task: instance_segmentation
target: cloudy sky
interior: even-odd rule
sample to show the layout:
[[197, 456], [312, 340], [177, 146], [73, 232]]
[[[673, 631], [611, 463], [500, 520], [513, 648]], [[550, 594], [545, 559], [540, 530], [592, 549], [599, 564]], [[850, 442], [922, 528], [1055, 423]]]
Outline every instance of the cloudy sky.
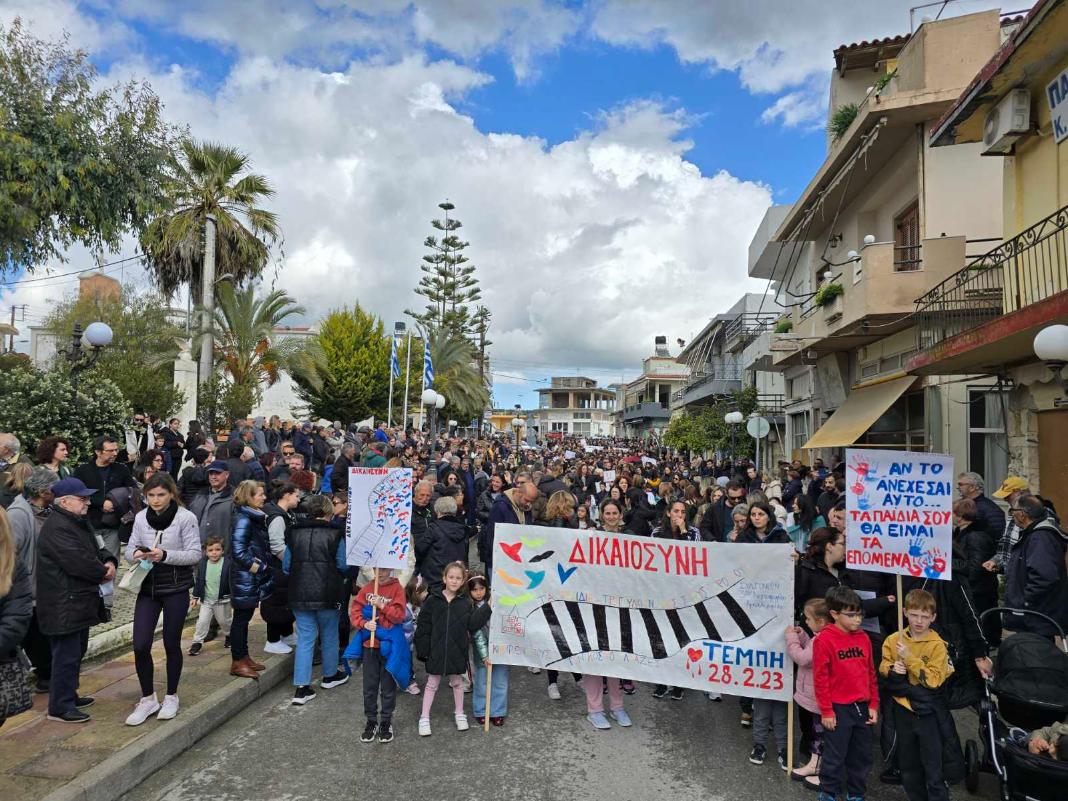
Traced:
[[[494, 402], [532, 404], [549, 375], [582, 372], [605, 383], [634, 375], [657, 334], [687, 339], [744, 292], [765, 289], [746, 277], [747, 245], [768, 204], [793, 201], [824, 158], [827, 78], [837, 44], [903, 33], [939, 7], [909, 13], [916, 0], [595, 0], [590, 3], [514, 0], [0, 0], [0, 25], [19, 15], [39, 37], [70, 34], [72, 42], [91, 51], [106, 80], [146, 78], [165, 102], [170, 120], [188, 125], [193, 135], [238, 146], [279, 191], [273, 203], [285, 233], [285, 252], [267, 274], [309, 308], [309, 322], [340, 305], [358, 301], [391, 323], [420, 301], [413, 293], [429, 222], [445, 198], [455, 203], [493, 322]], [[76, 279], [7, 284], [0, 292], [0, 307], [27, 303], [27, 323], [42, 318], [50, 300], [74, 288]], [[956, 1], [940, 12], [945, 16], [998, 5], [988, 0]], [[92, 255], [75, 250], [67, 264], [50, 265], [57, 274], [93, 264]], [[133, 262], [112, 269], [124, 279], [137, 279], [140, 268]], [[137, 252], [132, 243], [108, 261]]]

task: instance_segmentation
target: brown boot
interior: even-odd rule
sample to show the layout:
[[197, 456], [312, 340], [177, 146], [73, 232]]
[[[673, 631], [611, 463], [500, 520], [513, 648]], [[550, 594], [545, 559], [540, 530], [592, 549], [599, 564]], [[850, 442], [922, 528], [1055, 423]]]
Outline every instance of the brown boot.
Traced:
[[230, 675], [239, 677], [250, 678], [258, 681], [259, 675], [256, 671], [246, 664], [246, 660], [237, 660], [232, 662]]
[[259, 671], [265, 670], [265, 665], [252, 660], [250, 656], [245, 657], [245, 663], [254, 670]]

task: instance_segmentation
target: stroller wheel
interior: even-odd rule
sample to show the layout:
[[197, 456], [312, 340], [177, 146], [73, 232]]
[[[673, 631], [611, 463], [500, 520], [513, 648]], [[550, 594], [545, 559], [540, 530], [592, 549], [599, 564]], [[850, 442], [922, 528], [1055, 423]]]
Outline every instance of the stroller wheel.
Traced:
[[975, 740], [967, 740], [965, 744], [964, 751], [966, 773], [964, 781], [966, 789], [972, 794], [978, 789], [980, 767], [981, 763], [978, 745]]

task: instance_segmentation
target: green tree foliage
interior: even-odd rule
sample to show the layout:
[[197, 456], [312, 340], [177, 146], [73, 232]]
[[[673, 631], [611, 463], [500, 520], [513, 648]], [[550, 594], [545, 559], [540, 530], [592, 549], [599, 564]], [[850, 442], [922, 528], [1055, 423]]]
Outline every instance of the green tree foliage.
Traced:
[[209, 379], [198, 385], [198, 415], [206, 431], [215, 432], [217, 442], [226, 437], [233, 421], [238, 418], [247, 418], [256, 401], [247, 386], [236, 385], [228, 380], [213, 374]]
[[[106, 378], [114, 382], [131, 408], [156, 414], [165, 419], [180, 409], [185, 400], [183, 393], [173, 386], [173, 365], [185, 335], [185, 329], [171, 320], [173, 314], [162, 296], [155, 293], [140, 293], [131, 287], [123, 287], [118, 296], [68, 297], [56, 306], [46, 320], [45, 326], [57, 336], [60, 348], [67, 347], [75, 323], [84, 327], [97, 320], [107, 323], [115, 334], [112, 344], [103, 350], [94, 366], [82, 374], [79, 386], [90, 384]], [[66, 364], [60, 356], [56, 368], [65, 369]]]
[[446, 397], [446, 405], [443, 412], [447, 420], [449, 416], [465, 424], [472, 418], [480, 419], [489, 402], [487, 384], [478, 368], [478, 353], [474, 345], [467, 339], [444, 329], [430, 331], [430, 349], [435, 371], [434, 390]]
[[229, 280], [219, 284], [214, 318], [215, 358], [223, 380], [232, 387], [222, 395], [233, 408], [230, 417], [247, 416], [262, 397], [262, 390], [275, 384], [284, 372], [310, 386], [321, 384], [320, 370], [324, 363], [317, 343], [276, 333], [288, 319], [305, 314], [305, 309], [294, 301], [284, 290], [274, 290], [263, 296], [257, 296], [254, 286], [236, 287]]
[[143, 229], [162, 201], [163, 170], [177, 133], [162, 120], [160, 100], [147, 84], [134, 82], [103, 89], [97, 86], [97, 74], [84, 51], [70, 49], [68, 39], [50, 43], [31, 37], [17, 18], [6, 30], [0, 27], [0, 273], [33, 268], [52, 258], [62, 258], [66, 248], [78, 242], [92, 249], [118, 249], [124, 231]]
[[474, 276], [475, 268], [462, 253], [470, 244], [460, 239], [456, 232], [462, 227], [461, 221], [449, 216], [456, 207], [447, 201], [438, 205], [445, 213], [443, 220], [431, 220], [431, 226], [442, 234], [441, 239], [433, 235], [427, 237], [423, 244], [430, 252], [423, 256], [422, 276], [415, 292], [428, 300], [424, 313], [406, 311], [424, 328], [443, 328], [457, 335], [466, 337], [472, 335], [472, 317], [468, 305], [481, 299], [478, 279]]
[[271, 246], [282, 237], [276, 215], [257, 205], [275, 194], [266, 178], [256, 174], [243, 174], [249, 166], [248, 156], [229, 146], [186, 139], [181, 142], [179, 155], [170, 159], [163, 187], [168, 202], [164, 211], [151, 221], [140, 237], [140, 244], [162, 291], [169, 296], [181, 285], [188, 284], [194, 298], [200, 299], [204, 249], [204, 232], [207, 215], [214, 215], [216, 222], [216, 278], [229, 276], [238, 282], [259, 276], [267, 263]]
[[[367, 312], [357, 303], [351, 309], [345, 308], [331, 312], [320, 324], [317, 340], [325, 365], [320, 386], [315, 386], [298, 377], [298, 397], [307, 404], [312, 416], [349, 423], [373, 415], [377, 418], [384, 418], [387, 412], [391, 343], [381, 319]], [[413, 376], [422, 367], [421, 346], [413, 339], [413, 358], [419, 366], [413, 365]], [[403, 371], [405, 362], [403, 349], [399, 354]]]
[[[663, 437], [664, 443], [678, 450], [687, 450], [693, 453], [704, 453], [714, 451], [729, 453], [731, 448], [731, 427], [723, 421], [726, 413], [737, 410], [747, 416], [754, 411], [759, 412], [756, 389], [749, 387], [735, 392], [729, 397], [702, 407], [696, 412], [682, 412], [672, 417]], [[737, 426], [735, 432], [735, 451], [737, 456], [752, 456], [754, 452], [753, 441], [742, 424]]]
[[0, 371], [0, 429], [18, 436], [26, 452], [32, 453], [41, 439], [53, 435], [64, 436], [70, 443], [73, 459], [80, 462], [91, 455], [93, 438], [109, 433], [122, 443], [123, 425], [130, 411], [118, 387], [107, 379], [86, 380], [84, 373], [79, 382], [77, 399], [72, 404], [72, 389], [68, 374], [60, 369], [43, 374], [31, 368]]

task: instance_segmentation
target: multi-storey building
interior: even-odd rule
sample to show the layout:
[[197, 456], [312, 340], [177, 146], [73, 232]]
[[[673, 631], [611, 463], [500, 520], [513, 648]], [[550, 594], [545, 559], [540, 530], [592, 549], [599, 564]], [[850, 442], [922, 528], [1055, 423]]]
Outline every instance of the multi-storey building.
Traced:
[[614, 430], [613, 414], [616, 407], [616, 394], [611, 389], [598, 387], [595, 380], [583, 376], [551, 377], [550, 387], [538, 389], [539, 407], [536, 414], [538, 430], [542, 436], [552, 433], [569, 435], [610, 436]]

